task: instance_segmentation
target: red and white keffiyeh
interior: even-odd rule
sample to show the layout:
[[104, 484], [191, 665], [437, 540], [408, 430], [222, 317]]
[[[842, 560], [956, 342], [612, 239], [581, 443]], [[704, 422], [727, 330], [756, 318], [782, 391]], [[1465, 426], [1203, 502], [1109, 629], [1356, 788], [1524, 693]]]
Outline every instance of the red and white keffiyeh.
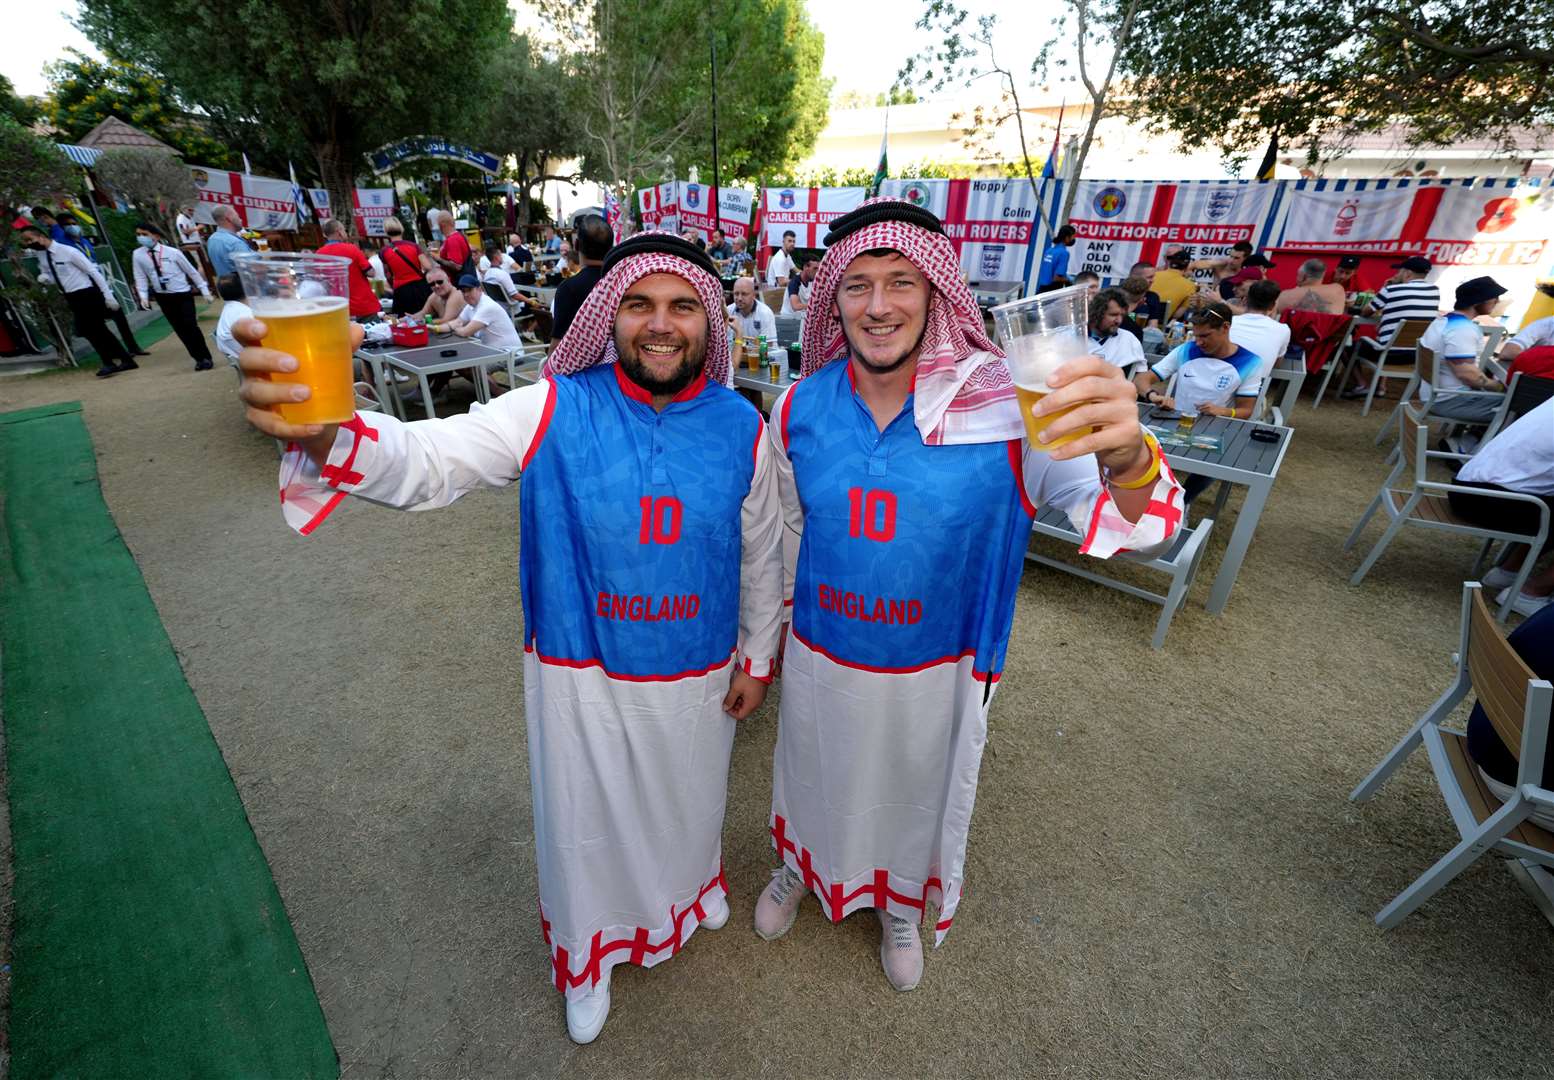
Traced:
[[687, 260], [662, 252], [648, 252], [624, 258], [607, 272], [587, 295], [562, 340], [555, 345], [542, 367], [542, 377], [572, 374], [599, 364], [616, 363], [619, 358], [615, 343], [614, 326], [621, 301], [629, 287], [644, 276], [656, 273], [670, 273], [684, 278], [695, 290], [707, 312], [708, 328], [704, 374], [709, 381], [732, 387], [731, 356], [721, 281]]
[[[1001, 352], [984, 332], [981, 312], [962, 275], [958, 259], [949, 238], [903, 221], [885, 221], [867, 225], [827, 249], [814, 282], [802, 336], [803, 353], [802, 374], [806, 376], [849, 350], [836, 307], [836, 293], [847, 266], [862, 253], [878, 249], [898, 250], [927, 277], [933, 289], [918, 360], [914, 388], [914, 419], [926, 444], [956, 444], [1007, 441], [1025, 434], [1012, 382]], [[861, 206], [901, 201], [874, 197]]]

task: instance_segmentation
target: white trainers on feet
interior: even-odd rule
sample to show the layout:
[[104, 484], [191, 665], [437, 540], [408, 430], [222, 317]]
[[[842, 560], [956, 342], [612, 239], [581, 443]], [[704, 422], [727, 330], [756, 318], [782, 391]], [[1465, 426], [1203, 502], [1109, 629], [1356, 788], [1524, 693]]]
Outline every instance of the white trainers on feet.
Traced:
[[[1546, 596], [1533, 596], [1523, 591], [1518, 593], [1511, 605], [1511, 610], [1524, 616], [1532, 616], [1554, 601], [1554, 595]], [[1503, 604], [1509, 591], [1508, 587], [1496, 595], [1496, 604]]]
[[608, 975], [604, 975], [589, 992], [578, 998], [568, 997], [566, 1004], [566, 1018], [569, 1037], [577, 1044], [587, 1044], [597, 1038], [608, 1016], [611, 1001]]
[[912, 921], [894, 916], [881, 909], [875, 909], [881, 924], [881, 962], [887, 980], [894, 989], [901, 992], [913, 991], [920, 982], [923, 970], [923, 951], [916, 924]]
[[706, 914], [698, 923], [699, 927], [715, 931], [724, 927], [729, 919], [730, 911], [725, 894], [720, 894], [713, 900], [704, 902], [703, 909]]
[[802, 879], [785, 865], [772, 872], [772, 881], [760, 897], [756, 906], [754, 923], [756, 932], [764, 940], [773, 940], [781, 937], [789, 931], [794, 923], [801, 900], [808, 890], [804, 887]]
[[1492, 568], [1480, 578], [1481, 585], [1487, 590], [1494, 590], [1502, 592], [1515, 581], [1516, 574], [1499, 566]]

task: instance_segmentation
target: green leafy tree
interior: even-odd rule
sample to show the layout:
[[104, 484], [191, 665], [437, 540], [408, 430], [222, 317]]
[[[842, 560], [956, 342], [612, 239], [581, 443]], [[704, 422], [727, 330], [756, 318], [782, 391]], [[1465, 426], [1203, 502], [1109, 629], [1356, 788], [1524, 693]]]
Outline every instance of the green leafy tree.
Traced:
[[166, 151], [144, 148], [119, 147], [104, 151], [93, 170], [112, 188], [135, 204], [149, 221], [158, 226], [167, 237], [176, 237], [175, 222], [179, 207], [194, 204], [198, 195], [189, 168]]
[[44, 105], [48, 120], [66, 141], [76, 142], [109, 116], [115, 116], [173, 147], [188, 163], [225, 167], [231, 163], [232, 151], [209, 135], [200, 119], [193, 116], [171, 95], [165, 83], [143, 67], [117, 59], [99, 60], [70, 49], [68, 58], [50, 64], [47, 70], [50, 91]]
[[1296, 0], [1259, 0], [1250, 7], [1202, 4], [1189, 0], [1141, 0], [1137, 17], [1152, 32], [1132, 36], [1117, 58], [1129, 90], [1126, 111], [1153, 132], [1174, 131], [1187, 148], [1216, 148], [1231, 164], [1239, 164], [1266, 144], [1269, 159], [1279, 144], [1303, 146], [1309, 164], [1342, 149], [1356, 134], [1400, 126], [1409, 145], [1446, 145], [1466, 139], [1490, 139], [1505, 148], [1548, 146], [1554, 126], [1554, 0], [1534, 0], [1509, 19], [1504, 10], [1460, 0], [1437, 0], [1427, 5], [1315, 5]]
[[[0, 116], [0, 211], [10, 216], [18, 206], [44, 201], [53, 202], [73, 188], [72, 165], [52, 142], [35, 134], [11, 118]], [[5, 282], [6, 295], [25, 313], [49, 326], [53, 338], [58, 342], [61, 362], [67, 366], [74, 363], [65, 305], [60, 290], [42, 287], [28, 271], [13, 240], [13, 229], [0, 229], [0, 249], [9, 267], [9, 280]]]
[[18, 95], [9, 79], [0, 74], [0, 117], [6, 117], [25, 127], [29, 127], [41, 116], [41, 110], [35, 99]]
[[550, 179], [575, 182], [580, 178], [575, 173], [556, 171], [560, 162], [578, 157], [583, 151], [582, 139], [568, 107], [576, 92], [572, 84], [573, 76], [556, 58], [543, 55], [527, 35], [514, 35], [497, 54], [488, 77], [481, 82], [486, 89], [485, 106], [471, 130], [471, 139], [486, 151], [511, 160], [510, 175], [521, 196], [517, 201], [519, 225], [531, 223], [533, 190]]
[[540, 11], [559, 36], [569, 70], [577, 76], [571, 112], [583, 138], [583, 171], [623, 192], [682, 173], [694, 164], [704, 176], [711, 177], [711, 53], [717, 52], [719, 167], [724, 182], [752, 178], [793, 165], [809, 153], [826, 122], [830, 82], [820, 76], [825, 39], [808, 21], [801, 0], [715, 0], [710, 11], [708, 0], [594, 0], [580, 5], [563, 0], [537, 0]]
[[[348, 207], [352, 188], [365, 167], [365, 152], [391, 139], [433, 127], [455, 132], [465, 126], [465, 117], [483, 105], [473, 73], [483, 72], [510, 32], [511, 18], [504, 0], [353, 0], [349, 3], [249, 2], [236, 9], [202, 0], [80, 0], [80, 23], [87, 36], [111, 55], [133, 55], [189, 104], [208, 114], [222, 131], [253, 134], [239, 148], [267, 147], [277, 157], [305, 147], [334, 205]], [[417, 55], [407, 58], [394, 42], [414, 42]], [[458, 69], [450, 73], [448, 59], [457, 59]]]

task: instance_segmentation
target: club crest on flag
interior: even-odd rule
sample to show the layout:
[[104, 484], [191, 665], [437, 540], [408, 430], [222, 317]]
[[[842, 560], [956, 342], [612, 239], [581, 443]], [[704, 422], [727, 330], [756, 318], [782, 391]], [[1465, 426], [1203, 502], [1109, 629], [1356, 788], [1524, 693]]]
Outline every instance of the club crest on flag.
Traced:
[[1213, 191], [1210, 195], [1206, 209], [1206, 215], [1212, 221], [1222, 221], [1231, 214], [1239, 200], [1240, 192], [1224, 188], [1220, 188]]
[[912, 205], [925, 208], [929, 205], [930, 197], [928, 189], [921, 184], [909, 184], [903, 191], [904, 198]]
[[1357, 199], [1350, 199], [1345, 202], [1336, 213], [1333, 228], [1333, 234], [1342, 237], [1348, 236], [1354, 227], [1357, 218], [1359, 214]]
[[200, 186], [205, 186], [209, 181], [209, 175], [206, 170], [195, 168], [191, 170], [192, 177], [195, 183]]
[[790, 189], [785, 189], [779, 192], [778, 202], [781, 209], [786, 210], [792, 209], [795, 205], [795, 193]]
[[688, 184], [685, 190], [685, 204], [689, 207], [694, 209], [699, 206], [701, 199], [700, 189], [698, 185]]
[[1005, 245], [984, 245], [981, 254], [981, 275], [986, 280], [999, 280], [1005, 253]]
[[1093, 200], [1093, 205], [1096, 215], [1103, 219], [1110, 219], [1119, 216], [1125, 209], [1127, 202], [1126, 194], [1120, 187], [1109, 186], [1097, 192]]

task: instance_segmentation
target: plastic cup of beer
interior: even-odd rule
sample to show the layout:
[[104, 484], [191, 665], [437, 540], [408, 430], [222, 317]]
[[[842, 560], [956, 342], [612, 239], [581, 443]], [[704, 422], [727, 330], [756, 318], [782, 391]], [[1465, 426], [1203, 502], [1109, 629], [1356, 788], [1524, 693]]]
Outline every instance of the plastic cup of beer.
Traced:
[[296, 424], [343, 423], [354, 416], [353, 364], [348, 307], [350, 259], [334, 256], [267, 252], [242, 254], [233, 258], [248, 304], [267, 330], [263, 346], [293, 355], [298, 362], [298, 371], [280, 376], [275, 380], [309, 385], [312, 394], [306, 401], [270, 406], [285, 422]]
[[1088, 338], [1088, 287], [1082, 283], [992, 308], [996, 333], [1004, 349], [1031, 448], [1045, 451], [1089, 434], [1093, 428], [1085, 427], [1043, 444], [1039, 434], [1050, 424], [1073, 409], [1064, 409], [1054, 414], [1035, 417], [1030, 409], [1051, 391], [1047, 381], [1060, 366], [1090, 353]]

